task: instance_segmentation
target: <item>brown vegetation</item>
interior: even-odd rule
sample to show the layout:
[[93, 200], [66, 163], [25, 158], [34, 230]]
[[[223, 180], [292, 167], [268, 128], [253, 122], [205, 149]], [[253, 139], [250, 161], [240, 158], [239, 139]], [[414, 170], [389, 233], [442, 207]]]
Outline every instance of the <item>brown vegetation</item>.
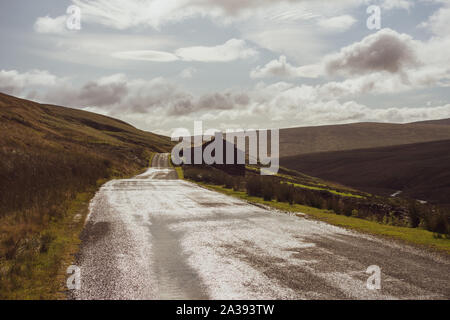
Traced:
[[96, 186], [97, 181], [117, 176], [130, 175], [147, 166], [151, 152], [168, 152], [172, 145], [168, 138], [139, 130], [123, 122], [105, 116], [68, 108], [40, 104], [6, 95], [0, 93], [0, 260], [0, 297], [7, 297], [22, 286], [21, 279], [31, 276], [30, 263], [37, 255], [48, 251], [55, 236], [46, 230], [49, 224], [64, 220], [71, 201], [80, 193]]

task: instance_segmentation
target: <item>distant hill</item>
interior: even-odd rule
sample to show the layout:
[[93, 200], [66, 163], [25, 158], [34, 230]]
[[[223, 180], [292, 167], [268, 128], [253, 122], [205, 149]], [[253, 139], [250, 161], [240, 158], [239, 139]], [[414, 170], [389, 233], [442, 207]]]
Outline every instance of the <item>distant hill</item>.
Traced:
[[403, 124], [373, 123], [360, 123], [340, 125], [336, 125], [282, 129], [280, 132], [280, 153], [281, 157], [285, 157], [297, 155], [321, 152], [350, 150], [366, 148], [372, 148], [399, 145], [424, 142], [436, 141], [450, 139], [450, 118], [445, 120], [431, 121], [419, 123]]
[[0, 195], [0, 217], [23, 210], [34, 210], [37, 215], [46, 215], [54, 204], [55, 205], [86, 187], [95, 184], [97, 180], [117, 175], [130, 174], [148, 165], [148, 160], [151, 152], [168, 152], [171, 148], [172, 144], [169, 138], [139, 130], [122, 121], [97, 114], [74, 109], [50, 105], [41, 104], [0, 93]]
[[281, 159], [281, 164], [286, 167], [295, 170], [317, 177], [337, 182], [361, 190], [372, 193], [384, 195], [390, 195], [398, 191], [403, 191], [400, 195], [441, 204], [450, 204], [450, 140], [421, 143], [387, 147], [363, 149], [347, 151], [327, 152], [295, 156]]
[[435, 120], [425, 121], [415, 122], [412, 124], [420, 124], [437, 125], [450, 125], [450, 119], [442, 119], [440, 120]]

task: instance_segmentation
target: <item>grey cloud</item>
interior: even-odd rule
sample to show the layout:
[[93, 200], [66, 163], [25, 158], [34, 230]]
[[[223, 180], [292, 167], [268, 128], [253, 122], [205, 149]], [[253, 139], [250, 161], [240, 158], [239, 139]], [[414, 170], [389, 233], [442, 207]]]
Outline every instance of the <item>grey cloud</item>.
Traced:
[[156, 78], [150, 81], [138, 80], [130, 80], [118, 75], [89, 82], [80, 88], [64, 87], [57, 88], [46, 93], [43, 100], [61, 104], [82, 107], [98, 107], [114, 114], [133, 113], [137, 114], [156, 113], [171, 116], [179, 116], [191, 114], [200, 111], [225, 110], [237, 109], [250, 104], [251, 100], [248, 94], [241, 92], [220, 92], [204, 94], [199, 96], [194, 96], [177, 85], [162, 78]]
[[224, 110], [228, 110], [233, 108], [235, 104], [235, 101], [233, 97], [230, 93], [223, 94], [217, 93], [213, 93], [215, 94], [210, 94], [202, 96], [197, 103], [198, 109], [209, 109]]
[[244, 93], [239, 93], [241, 94], [236, 94], [234, 97], [234, 102], [235, 100], [236, 104], [244, 106], [249, 104], [251, 100], [249, 96], [250, 95], [248, 95]]
[[242, 106], [248, 105], [250, 102], [250, 97], [243, 93], [232, 93], [228, 92], [226, 93], [215, 93], [203, 95], [196, 99], [192, 97], [189, 99], [181, 99], [172, 104], [168, 111], [168, 115], [184, 115], [200, 111], [216, 110], [230, 110], [238, 108]]
[[56, 87], [45, 92], [39, 91], [33, 91], [28, 94], [27, 98], [54, 104], [67, 106], [80, 107], [107, 107], [109, 108], [114, 105], [119, 105], [128, 93], [128, 89], [125, 83], [99, 83], [95, 81], [91, 81], [79, 88], [75, 88], [70, 86], [64, 86]]
[[372, 72], [383, 71], [394, 73], [402, 72], [406, 67], [415, 66], [419, 64], [416, 53], [414, 42], [410, 36], [404, 34], [400, 34], [390, 29], [384, 29], [374, 34], [369, 36], [359, 42], [342, 49], [338, 54], [328, 57], [325, 62], [325, 68], [328, 74], [334, 74], [340, 73], [349, 74], [363, 74]]
[[191, 98], [187, 98], [185, 99], [181, 99], [174, 102], [169, 109], [168, 108], [167, 114], [173, 116], [180, 115], [184, 115], [192, 112], [195, 108], [194, 102]]
[[138, 113], [146, 113], [151, 110], [159, 108], [164, 109], [169, 109], [176, 105], [182, 103], [179, 101], [187, 101], [192, 99], [191, 95], [178, 88], [178, 86], [166, 80], [159, 78], [146, 82], [132, 82], [130, 85], [131, 91], [127, 98], [118, 108], [128, 110]]
[[121, 82], [117, 83], [100, 84], [92, 81], [82, 87], [78, 96], [78, 100], [83, 102], [83, 104], [97, 106], [101, 107], [102, 106], [110, 105], [120, 103], [127, 94], [128, 90], [126, 83]]

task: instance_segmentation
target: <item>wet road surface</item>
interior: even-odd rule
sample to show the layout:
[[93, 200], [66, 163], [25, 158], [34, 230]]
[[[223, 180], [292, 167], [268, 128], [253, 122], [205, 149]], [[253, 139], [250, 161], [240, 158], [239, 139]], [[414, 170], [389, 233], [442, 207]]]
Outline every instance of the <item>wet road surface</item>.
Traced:
[[[434, 255], [408, 246], [350, 231], [321, 222], [258, 207], [237, 199], [204, 189], [187, 181], [177, 180], [177, 174], [168, 164], [168, 155], [161, 154], [154, 157], [152, 166], [143, 174], [131, 179], [110, 181], [101, 188], [90, 204], [90, 211], [82, 237], [82, 244], [75, 263], [81, 268], [81, 288], [70, 296], [74, 299], [450, 299], [450, 262], [447, 257]], [[369, 290], [366, 285], [369, 275], [365, 271], [371, 264], [381, 267], [381, 290]]]

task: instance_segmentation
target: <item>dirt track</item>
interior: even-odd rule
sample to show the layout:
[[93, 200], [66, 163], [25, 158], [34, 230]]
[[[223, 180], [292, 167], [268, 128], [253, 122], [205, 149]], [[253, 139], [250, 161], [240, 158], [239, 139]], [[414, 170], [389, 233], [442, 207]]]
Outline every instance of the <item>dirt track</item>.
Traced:
[[[154, 166], [145, 173], [132, 179], [110, 181], [101, 188], [91, 203], [90, 212], [82, 237], [82, 246], [76, 262], [81, 269], [82, 281], [81, 290], [75, 291], [71, 297], [75, 299], [450, 299], [450, 262], [448, 258], [435, 256], [417, 249], [349, 231], [320, 222], [260, 208], [236, 199], [204, 189], [194, 184], [176, 179], [176, 172], [168, 166], [168, 155], [157, 155], [153, 160]], [[382, 271], [382, 290], [370, 290], [365, 287], [369, 275], [364, 272], [371, 265], [378, 265]]]

